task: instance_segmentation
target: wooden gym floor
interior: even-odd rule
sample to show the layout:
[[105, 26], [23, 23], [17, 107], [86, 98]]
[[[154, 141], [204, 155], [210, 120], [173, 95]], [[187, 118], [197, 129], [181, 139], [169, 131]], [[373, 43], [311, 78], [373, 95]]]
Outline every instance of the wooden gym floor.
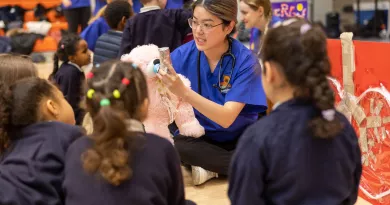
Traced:
[[[184, 181], [186, 194], [186, 198], [191, 200], [195, 202], [199, 205], [228, 205], [229, 201], [227, 195], [228, 187], [226, 178], [214, 179], [211, 180], [205, 184], [200, 186], [192, 186], [191, 173], [183, 168], [182, 170], [183, 172]], [[40, 76], [44, 78], [47, 78], [51, 72], [53, 66], [51, 61], [49, 60], [48, 63], [37, 64], [37, 66]], [[369, 205], [371, 204], [361, 199], [360, 198], [356, 205]], [[48, 59], [51, 59], [51, 55], [50, 57]]]

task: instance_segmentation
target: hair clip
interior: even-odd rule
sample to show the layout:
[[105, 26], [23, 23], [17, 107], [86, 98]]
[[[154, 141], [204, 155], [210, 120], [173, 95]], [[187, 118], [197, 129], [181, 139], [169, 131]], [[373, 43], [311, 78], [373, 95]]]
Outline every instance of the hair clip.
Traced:
[[311, 25], [306, 23], [307, 24], [303, 24], [300, 29], [301, 35], [303, 35], [312, 28]]
[[126, 85], [126, 86], [130, 84], [130, 80], [126, 78], [123, 78], [122, 80], [122, 84]]
[[94, 89], [89, 89], [87, 92], [87, 97], [90, 99], [92, 99], [95, 92]]
[[333, 121], [334, 120], [336, 111], [333, 109], [327, 109], [329, 110], [325, 110], [321, 112], [324, 119], [325, 119], [330, 122], [331, 121]]
[[117, 99], [119, 99], [121, 95], [119, 90], [117, 89], [116, 88], [113, 92], [113, 97]]
[[133, 63], [132, 64], [133, 68], [136, 69], [138, 68], [137, 64]]
[[100, 101], [100, 105], [101, 107], [105, 106], [109, 106], [110, 104], [110, 100], [106, 98], [105, 98]]
[[89, 72], [86, 74], [86, 78], [89, 79], [93, 78], [94, 76], [95, 75], [91, 72]]

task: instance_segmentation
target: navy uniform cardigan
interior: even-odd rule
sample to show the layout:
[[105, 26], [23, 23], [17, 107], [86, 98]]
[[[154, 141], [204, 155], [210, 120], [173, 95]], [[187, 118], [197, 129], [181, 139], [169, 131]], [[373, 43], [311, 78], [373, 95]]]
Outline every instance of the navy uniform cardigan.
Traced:
[[81, 138], [74, 143], [70, 148], [66, 157], [66, 164], [64, 186], [66, 197], [66, 205], [95, 205], [99, 204], [126, 205], [130, 204], [143, 205], [182, 205], [186, 204], [184, 193], [184, 188], [179, 157], [171, 143], [167, 140], [152, 134], [143, 134], [138, 143], [139, 148], [132, 157], [132, 164], [128, 166], [132, 167], [133, 174], [131, 179], [124, 182], [118, 186], [114, 186], [110, 184], [97, 174], [93, 175], [87, 174], [83, 169], [81, 159], [82, 153], [92, 146], [92, 141], [86, 137]]
[[169, 47], [171, 52], [178, 47], [181, 46], [187, 35], [191, 33], [192, 31], [188, 24], [188, 20], [192, 15], [192, 11], [188, 10], [172, 9], [159, 9], [157, 10], [153, 10], [137, 14], [128, 20], [124, 30], [119, 56], [130, 53], [131, 50], [136, 47], [142, 45], [153, 44], [159, 47]]
[[71, 63], [63, 63], [60, 67], [57, 73], [55, 74], [54, 79], [55, 83], [58, 85], [64, 96], [73, 109], [75, 115], [76, 123], [77, 125], [81, 125], [84, 115], [84, 110], [79, 106], [84, 96], [84, 91], [83, 93], [84, 88], [85, 76], [83, 71], [77, 66]]
[[233, 205], [263, 205], [267, 204], [280, 205], [294, 204], [298, 205], [354, 205], [357, 199], [360, 179], [362, 173], [361, 154], [356, 133], [347, 119], [340, 112], [335, 115], [342, 121], [344, 128], [340, 134], [333, 139], [320, 139], [312, 136], [308, 129], [308, 121], [318, 113], [313, 106], [298, 100], [291, 100], [280, 105], [266, 117], [249, 127], [240, 140], [233, 158], [229, 178], [229, 196]]
[[51, 205], [64, 205], [64, 195], [62, 187], [62, 183], [64, 176], [64, 164], [66, 152], [72, 142], [83, 135], [82, 130], [78, 127], [57, 122], [44, 122], [31, 125], [21, 129], [18, 133], [14, 133], [15, 137], [19, 137], [0, 158], [0, 205], [36, 205], [40, 204]]

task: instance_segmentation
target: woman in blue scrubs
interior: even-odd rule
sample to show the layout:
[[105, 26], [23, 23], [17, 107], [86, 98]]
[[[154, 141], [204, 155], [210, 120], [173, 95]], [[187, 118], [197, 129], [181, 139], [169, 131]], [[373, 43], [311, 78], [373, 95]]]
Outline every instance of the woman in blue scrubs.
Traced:
[[[276, 23], [281, 21], [281, 19], [272, 15], [272, 8], [270, 0], [240, 0], [239, 6], [241, 14], [241, 19], [245, 24], [246, 29], [251, 29], [250, 48], [253, 52], [260, 56], [260, 43], [261, 45], [260, 39], [262, 35], [267, 31], [267, 29]], [[268, 113], [272, 110], [269, 109], [272, 108], [272, 104], [268, 99], [267, 103], [269, 108]]]
[[[168, 66], [169, 70], [168, 74], [160, 74], [159, 76], [169, 89], [175, 94], [191, 104], [194, 108], [197, 118], [206, 131], [205, 137], [195, 138], [178, 135], [174, 137], [175, 146], [179, 153], [184, 164], [191, 165], [193, 181], [196, 186], [219, 174], [227, 175], [231, 158], [239, 137], [247, 127], [255, 122], [258, 118], [258, 114], [266, 110], [266, 100], [261, 81], [260, 66], [256, 57], [251, 51], [238, 41], [229, 37], [235, 27], [237, 19], [237, 0], [196, 0], [193, 5], [193, 16], [189, 21], [194, 36], [194, 40], [178, 48], [171, 54], [172, 66]], [[191, 88], [186, 87], [181, 80], [177, 77], [177, 73], [184, 75], [191, 81]]]

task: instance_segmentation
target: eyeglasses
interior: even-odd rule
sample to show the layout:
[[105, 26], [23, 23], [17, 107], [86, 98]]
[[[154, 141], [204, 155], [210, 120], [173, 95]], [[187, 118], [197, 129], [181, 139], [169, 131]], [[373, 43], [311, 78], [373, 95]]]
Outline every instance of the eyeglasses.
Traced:
[[215, 27], [223, 24], [223, 22], [219, 24], [215, 25], [213, 25], [206, 23], [199, 23], [195, 20], [191, 18], [189, 18], [188, 21], [190, 27], [195, 30], [200, 26], [200, 29], [204, 32], [206, 33], [211, 31], [211, 29]]

